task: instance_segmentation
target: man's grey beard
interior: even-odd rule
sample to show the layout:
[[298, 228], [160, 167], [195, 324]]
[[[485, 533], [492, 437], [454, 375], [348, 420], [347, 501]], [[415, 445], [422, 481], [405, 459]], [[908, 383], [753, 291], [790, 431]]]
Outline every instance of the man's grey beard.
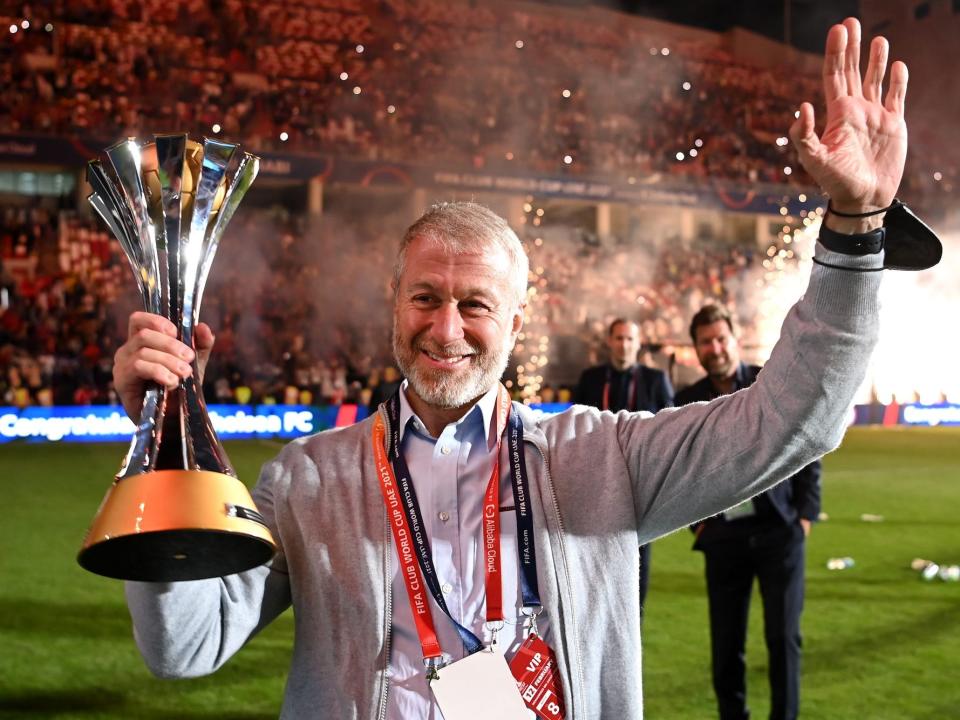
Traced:
[[[488, 392], [501, 378], [506, 368], [512, 347], [509, 335], [502, 348], [484, 351], [464, 341], [444, 348], [434, 347], [417, 338], [410, 342], [401, 337], [395, 323], [393, 335], [393, 350], [398, 366], [419, 398], [431, 406], [443, 409], [452, 409], [464, 406]], [[436, 353], [461, 354], [468, 348], [472, 355], [467, 371], [454, 373], [421, 369], [416, 363], [417, 357], [424, 348]]]

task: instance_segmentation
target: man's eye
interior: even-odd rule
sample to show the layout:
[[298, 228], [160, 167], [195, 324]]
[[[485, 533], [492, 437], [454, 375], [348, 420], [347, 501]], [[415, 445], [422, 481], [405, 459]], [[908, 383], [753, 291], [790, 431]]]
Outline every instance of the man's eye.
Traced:
[[482, 312], [489, 311], [490, 308], [486, 304], [479, 301], [467, 301], [462, 303], [462, 307], [470, 311], [475, 312]]

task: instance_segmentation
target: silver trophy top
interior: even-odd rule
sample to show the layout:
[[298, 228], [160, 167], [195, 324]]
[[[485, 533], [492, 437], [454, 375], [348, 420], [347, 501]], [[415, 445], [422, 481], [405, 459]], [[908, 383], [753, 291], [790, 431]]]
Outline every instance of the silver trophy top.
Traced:
[[[152, 142], [123, 141], [106, 149], [106, 162], [95, 160], [88, 164], [88, 180], [93, 190], [88, 200], [121, 244], [135, 275], [145, 310], [166, 317], [177, 326], [179, 340], [194, 348], [194, 331], [198, 318], [201, 298], [214, 256], [226, 227], [259, 170], [259, 157], [240, 151], [238, 145], [205, 138], [202, 143], [190, 140], [186, 134], [157, 134]], [[199, 373], [194, 359], [194, 373], [171, 392], [160, 386], [148, 387], [136, 433], [118, 478], [165, 468], [204, 470], [235, 474], [213, 430], [197, 382]]]
[[146, 310], [166, 317], [184, 330], [184, 343], [190, 344], [205, 283], [223, 232], [258, 172], [260, 158], [240, 150], [238, 146], [204, 137], [202, 143], [191, 140], [186, 134], [157, 135], [152, 142], [141, 143], [131, 138], [106, 149], [107, 163], [95, 160], [88, 164], [88, 180], [93, 190], [88, 200], [120, 242], [135, 274]]

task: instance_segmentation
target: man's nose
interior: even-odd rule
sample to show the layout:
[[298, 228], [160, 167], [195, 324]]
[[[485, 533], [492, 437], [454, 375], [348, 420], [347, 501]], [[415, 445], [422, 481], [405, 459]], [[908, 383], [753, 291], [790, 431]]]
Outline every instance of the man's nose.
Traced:
[[444, 345], [464, 338], [463, 320], [458, 307], [456, 303], [443, 303], [435, 312], [431, 329], [431, 334], [437, 342]]

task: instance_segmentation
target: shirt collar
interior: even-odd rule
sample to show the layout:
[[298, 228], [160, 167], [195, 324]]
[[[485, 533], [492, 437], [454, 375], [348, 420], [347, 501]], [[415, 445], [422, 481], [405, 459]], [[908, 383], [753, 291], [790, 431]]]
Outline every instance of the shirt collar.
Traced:
[[[496, 445], [497, 438], [491, 435], [494, 430], [492, 425], [497, 405], [499, 386], [499, 382], [486, 393], [454, 424], [459, 425], [468, 420], [474, 413], [479, 412], [481, 417], [484, 435], [487, 439], [488, 449], [492, 449]], [[400, 442], [402, 443], [408, 426], [412, 417], [420, 426], [423, 435], [428, 436], [425, 425], [412, 409], [406, 395], [409, 385], [409, 381], [404, 379], [399, 391], [400, 405]]]

